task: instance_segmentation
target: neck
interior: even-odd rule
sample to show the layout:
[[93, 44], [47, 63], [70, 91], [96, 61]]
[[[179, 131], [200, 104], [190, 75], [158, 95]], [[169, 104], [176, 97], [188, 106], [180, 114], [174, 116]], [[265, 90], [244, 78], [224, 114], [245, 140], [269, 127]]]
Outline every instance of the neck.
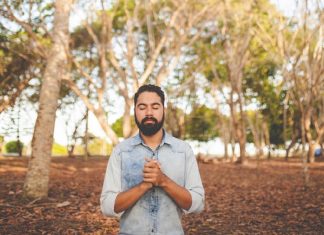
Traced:
[[144, 143], [152, 149], [155, 149], [161, 144], [163, 136], [163, 129], [161, 128], [157, 133], [151, 136], [146, 136], [141, 133], [140, 132], [141, 138], [142, 138]]

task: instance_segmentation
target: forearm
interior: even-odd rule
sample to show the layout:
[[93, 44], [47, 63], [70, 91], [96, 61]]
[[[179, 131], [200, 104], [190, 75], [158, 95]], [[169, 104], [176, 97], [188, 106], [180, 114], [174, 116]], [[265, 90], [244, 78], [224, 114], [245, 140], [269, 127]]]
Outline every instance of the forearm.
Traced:
[[164, 175], [164, 179], [160, 186], [176, 203], [180, 208], [187, 210], [190, 208], [192, 204], [192, 200], [191, 195], [187, 189], [178, 185], [168, 177]]
[[123, 211], [129, 208], [135, 204], [140, 198], [140, 197], [144, 195], [146, 191], [148, 191], [152, 186], [152, 185], [148, 183], [143, 182], [124, 192], [122, 192], [117, 195], [114, 207], [115, 214]]

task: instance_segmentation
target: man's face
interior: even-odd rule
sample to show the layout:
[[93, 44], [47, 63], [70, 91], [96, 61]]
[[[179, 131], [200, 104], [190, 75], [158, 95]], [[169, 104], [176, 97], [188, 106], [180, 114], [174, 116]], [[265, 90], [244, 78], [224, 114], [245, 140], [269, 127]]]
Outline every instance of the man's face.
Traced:
[[164, 120], [164, 108], [160, 97], [154, 92], [144, 92], [139, 95], [135, 108], [135, 121], [139, 129], [143, 135], [147, 136], [151, 136], [158, 132], [162, 128]]

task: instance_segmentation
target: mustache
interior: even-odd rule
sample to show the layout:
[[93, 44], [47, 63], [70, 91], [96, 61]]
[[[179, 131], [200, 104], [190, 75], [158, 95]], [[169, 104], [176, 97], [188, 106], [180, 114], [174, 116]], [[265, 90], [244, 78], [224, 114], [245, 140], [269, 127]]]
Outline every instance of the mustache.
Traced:
[[155, 124], [159, 122], [158, 121], [156, 118], [152, 117], [145, 117], [141, 122], [141, 124], [143, 124], [147, 121], [153, 121]]

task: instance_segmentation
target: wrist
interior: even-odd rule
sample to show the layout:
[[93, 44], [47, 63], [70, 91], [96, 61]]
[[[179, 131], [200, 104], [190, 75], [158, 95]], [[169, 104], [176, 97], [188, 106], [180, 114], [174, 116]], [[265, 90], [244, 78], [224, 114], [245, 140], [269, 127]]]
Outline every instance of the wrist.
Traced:
[[159, 186], [163, 188], [167, 187], [169, 180], [169, 178], [164, 174], [162, 174], [162, 178], [160, 183]]
[[139, 185], [140, 189], [144, 191], [146, 191], [153, 187], [152, 183], [145, 182], [141, 182]]

